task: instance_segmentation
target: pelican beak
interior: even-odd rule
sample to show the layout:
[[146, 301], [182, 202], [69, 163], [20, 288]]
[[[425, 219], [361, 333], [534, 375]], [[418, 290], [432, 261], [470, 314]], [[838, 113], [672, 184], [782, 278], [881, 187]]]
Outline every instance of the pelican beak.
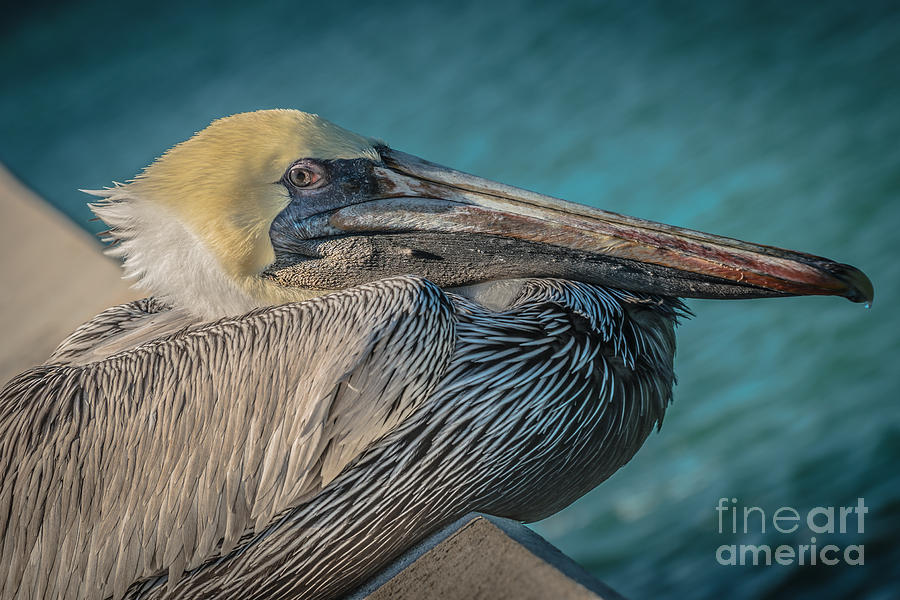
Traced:
[[369, 199], [320, 214], [318, 224], [310, 224], [322, 236], [366, 238], [368, 245], [378, 245], [364, 261], [378, 275], [409, 273], [422, 275], [445, 287], [521, 277], [557, 277], [659, 295], [702, 298], [744, 298], [803, 295], [838, 295], [856, 302], [872, 302], [874, 291], [869, 278], [857, 268], [812, 255], [754, 244], [604, 211], [538, 194], [449, 169], [383, 146], [377, 148], [383, 161], [372, 167]]

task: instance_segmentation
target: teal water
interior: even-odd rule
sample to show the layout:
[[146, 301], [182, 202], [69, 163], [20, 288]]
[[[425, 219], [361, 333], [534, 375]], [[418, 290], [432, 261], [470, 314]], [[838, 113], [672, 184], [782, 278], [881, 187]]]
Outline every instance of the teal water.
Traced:
[[[832, 297], [729, 302], [690, 301], [695, 317], [680, 328], [676, 399], [663, 427], [624, 469], [573, 506], [534, 528], [629, 598], [888, 598], [900, 595], [900, 408], [900, 313], [900, 11], [888, 3], [601, 3], [338, 3], [333, 7], [292, 2], [224, 2], [166, 7], [130, 0], [111, 6], [95, 1], [8, 13], [0, 26], [0, 160], [77, 223], [96, 232], [78, 188], [94, 188], [129, 178], [162, 151], [219, 116], [257, 108], [294, 107], [318, 113], [350, 129], [382, 138], [397, 148], [477, 174], [610, 210], [827, 256], [864, 268], [876, 285], [876, 300], [871, 311]], [[864, 565], [721, 566], [715, 556], [720, 544], [809, 544], [812, 533], [805, 525], [792, 535], [752, 527], [748, 535], [719, 534], [716, 505], [723, 496], [772, 512], [781, 507], [851, 506], [862, 496], [869, 509], [862, 533], [816, 535], [819, 545], [865, 544]]]

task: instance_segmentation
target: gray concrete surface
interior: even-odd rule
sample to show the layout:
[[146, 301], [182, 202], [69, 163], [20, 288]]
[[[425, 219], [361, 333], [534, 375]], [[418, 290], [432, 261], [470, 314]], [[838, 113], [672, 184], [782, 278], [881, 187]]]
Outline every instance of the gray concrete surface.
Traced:
[[435, 534], [406, 553], [350, 596], [347, 600], [412, 600], [421, 599], [448, 600], [487, 599], [504, 600], [522, 599], [595, 600], [623, 600], [621, 596], [591, 575], [530, 529], [514, 521], [473, 513]]
[[116, 263], [102, 255], [100, 242], [74, 225], [15, 178], [7, 169], [0, 165], [0, 308], [0, 385], [27, 368], [43, 362], [61, 340], [79, 325], [109, 306], [135, 299], [141, 295], [120, 278], [120, 269]]

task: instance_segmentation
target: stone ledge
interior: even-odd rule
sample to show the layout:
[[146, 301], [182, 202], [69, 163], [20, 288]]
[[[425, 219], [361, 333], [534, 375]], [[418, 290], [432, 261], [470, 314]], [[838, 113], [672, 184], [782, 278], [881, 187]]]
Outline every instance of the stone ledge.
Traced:
[[477, 513], [472, 513], [433, 535], [403, 555], [351, 595], [348, 600], [410, 600], [424, 598], [436, 600], [495, 599], [624, 600], [620, 595], [596, 579], [537, 534], [518, 522]]
[[13, 376], [30, 367], [42, 363], [65, 337], [80, 325], [108, 307], [142, 297], [121, 279], [121, 270], [116, 262], [103, 256], [99, 242], [86, 232], [77, 227], [14, 177], [7, 169], [0, 165], [0, 249], [2, 256], [0, 263], [0, 332], [0, 387]]

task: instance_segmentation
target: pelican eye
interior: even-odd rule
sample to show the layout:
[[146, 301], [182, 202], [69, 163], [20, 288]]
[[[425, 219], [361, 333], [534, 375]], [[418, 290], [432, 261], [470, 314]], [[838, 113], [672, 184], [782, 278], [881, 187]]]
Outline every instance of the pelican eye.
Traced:
[[323, 173], [309, 165], [295, 165], [287, 172], [287, 179], [295, 188], [309, 188], [318, 186], [323, 179]]

